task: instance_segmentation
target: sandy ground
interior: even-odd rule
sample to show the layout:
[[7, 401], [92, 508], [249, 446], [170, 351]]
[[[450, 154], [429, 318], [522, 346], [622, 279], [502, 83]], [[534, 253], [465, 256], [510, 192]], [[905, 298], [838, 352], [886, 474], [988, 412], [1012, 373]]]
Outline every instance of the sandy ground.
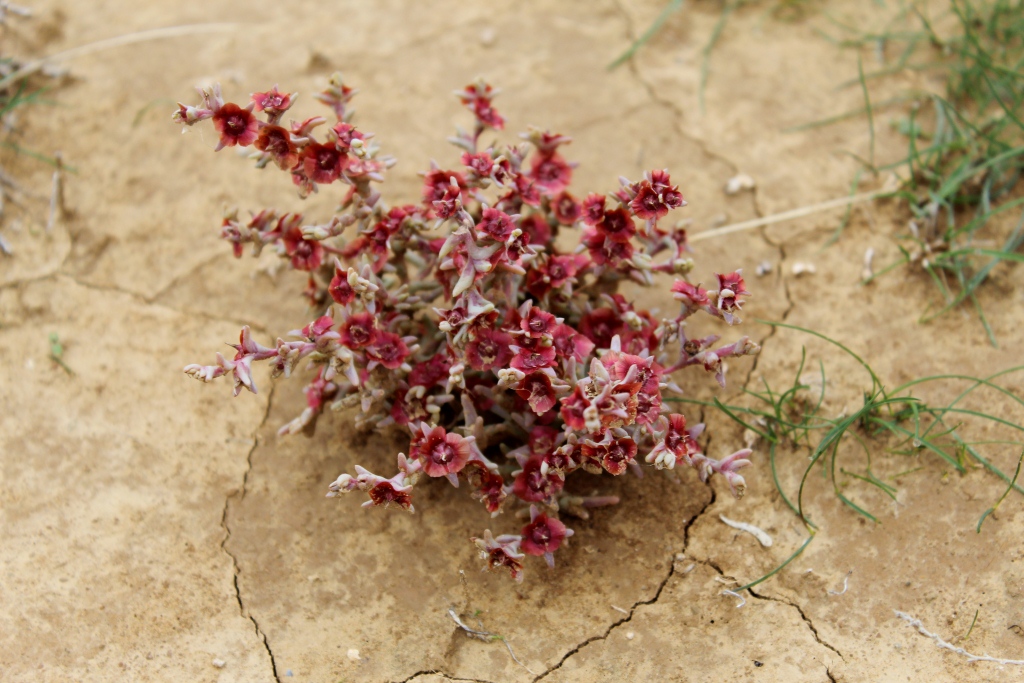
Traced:
[[[232, 31], [131, 45], [75, 60], [54, 105], [21, 120], [23, 142], [43, 151], [60, 150], [77, 172], [66, 177], [67, 214], [45, 235], [49, 169], [7, 153], [3, 166], [44, 199], [28, 201], [21, 232], [5, 231], [17, 255], [0, 260], [0, 677], [6, 681], [621, 681], [972, 681], [1021, 680], [1023, 668], [975, 661], [941, 649], [893, 614], [902, 609], [957, 646], [1003, 658], [1024, 658], [1024, 514], [1013, 496], [978, 536], [973, 525], [1004, 487], [980, 469], [960, 475], [929, 454], [895, 455], [872, 443], [874, 471], [883, 478], [920, 467], [899, 478], [898, 504], [851, 480], [845, 493], [879, 515], [874, 525], [840, 504], [825, 479], [812, 475], [806, 501], [821, 531], [805, 553], [738, 607], [722, 590], [763, 575], [799, 547], [807, 533], [775, 492], [762, 443], [741, 501], [683, 471], [678, 482], [659, 476], [594, 480], [594, 488], [622, 494], [624, 504], [573, 524], [578, 533], [551, 573], [532, 565], [523, 585], [481, 571], [468, 538], [489, 524], [476, 503], [441, 486], [429, 489], [414, 515], [357, 509], [356, 501], [324, 499], [327, 484], [358, 461], [371, 466], [393, 458], [394, 443], [352, 433], [345, 414], [326, 415], [313, 438], [278, 439], [275, 429], [302, 407], [301, 383], [260, 380], [261, 394], [231, 400], [226, 385], [202, 386], [180, 373], [186, 362], [205, 361], [247, 321], [262, 341], [307, 322], [296, 276], [256, 274], [252, 260], [234, 261], [215, 230], [223, 206], [298, 208], [300, 202], [278, 174], [258, 174], [229, 152], [214, 156], [211, 133], [180, 136], [168, 118], [175, 99], [191, 101], [193, 84], [219, 80], [234, 99], [271, 85], [313, 94], [336, 68], [360, 89], [358, 122], [401, 159], [387, 186], [391, 199], [412, 198], [428, 158], [455, 159], [444, 138], [465, 116], [448, 93], [482, 73], [504, 90], [500, 106], [515, 130], [534, 124], [572, 134], [578, 188], [613, 190], [616, 177], [668, 166], [689, 200], [695, 230], [784, 210], [845, 194], [869, 139], [863, 119], [787, 135], [781, 129], [861, 106], [859, 91], [835, 86], [856, 74], [856, 56], [821, 39], [826, 13], [869, 28], [882, 20], [874, 3], [844, 0], [813, 3], [805, 19], [780, 22], [761, 1], [734, 12], [713, 54], [704, 110], [698, 104], [701, 52], [722, 9], [718, 2], [692, 1], [627, 68], [604, 68], [658, 12], [662, 2], [279, 2], [258, 0], [206, 3], [44, 0], [21, 34], [24, 48], [39, 56], [130, 31], [198, 22], [242, 22]], [[826, 333], [866, 356], [887, 384], [943, 372], [989, 374], [1021, 362], [1024, 292], [1021, 269], [999, 268], [981, 298], [1003, 350], [990, 348], [976, 318], [960, 310], [925, 326], [915, 321], [936, 293], [924, 276], [900, 271], [866, 288], [857, 284], [866, 247], [885, 265], [899, 255], [892, 237], [906, 222], [897, 208], [881, 203], [857, 210], [838, 243], [825, 247], [840, 218], [836, 212], [698, 244], [698, 274], [742, 266], [751, 277], [747, 332], [765, 344], [759, 360], [731, 367], [729, 390], [716, 393], [706, 376], [681, 377], [694, 396], [734, 398], [742, 386], [790, 383], [803, 347], [829, 370], [827, 413], [855, 410], [869, 378], [834, 348], [797, 333], [756, 324], [755, 319], [782, 320]], [[743, 443], [737, 426], [709, 413], [713, 456]], [[502, 643], [473, 640], [455, 626], [449, 608], [471, 625], [504, 635], [523, 665], [515, 663]], [[782, 451], [778, 477], [793, 492], [807, 451]], [[719, 514], [758, 525], [774, 537], [771, 549], [720, 522]], [[881, 159], [900, 156], [902, 141], [882, 121], [876, 145]], [[755, 177], [758, 190], [727, 198], [721, 187], [739, 171]], [[63, 341], [71, 377], [46, 357], [52, 331]], [[1020, 423], [1008, 399], [991, 397], [973, 404]], [[947, 402], [959, 384], [922, 389], [925, 397]], [[987, 450], [1001, 468], [1014, 469], [1010, 446]], [[843, 451], [847, 468], [863, 471], [856, 444]], [[794, 279], [793, 262], [814, 262], [817, 274]], [[889, 86], [939, 87], [918, 74]], [[768, 277], [751, 276], [764, 259], [776, 268]], [[331, 198], [319, 197], [306, 208], [328, 210]]]

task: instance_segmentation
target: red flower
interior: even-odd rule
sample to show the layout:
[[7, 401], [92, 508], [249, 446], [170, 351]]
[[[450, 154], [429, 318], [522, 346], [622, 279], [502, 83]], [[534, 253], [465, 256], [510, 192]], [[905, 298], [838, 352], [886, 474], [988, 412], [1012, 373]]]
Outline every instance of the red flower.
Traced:
[[573, 358], [580, 363], [595, 349], [595, 344], [583, 334], [564, 324], [560, 324], [555, 329], [552, 336], [553, 344], [558, 356], [566, 359]]
[[581, 217], [581, 209], [580, 205], [570, 193], [563, 191], [553, 198], [551, 202], [552, 211], [557, 221], [563, 225], [572, 225]]
[[546, 245], [551, 239], [551, 229], [546, 220], [539, 213], [532, 213], [532, 214], [520, 220], [519, 228], [524, 232], [524, 241], [528, 244]]
[[253, 93], [251, 99], [255, 107], [255, 111], [265, 111], [270, 117], [278, 117], [291, 107], [292, 103], [292, 94], [279, 92], [276, 85], [270, 91]]
[[555, 365], [556, 353], [555, 348], [542, 346], [538, 344], [529, 346], [520, 346], [516, 347], [518, 350], [510, 363], [511, 368], [527, 373]]
[[438, 426], [429, 431], [414, 443], [413, 447], [415, 455], [420, 458], [425, 473], [432, 477], [439, 477], [457, 473], [463, 469], [468, 461], [470, 454], [470, 442], [458, 434], [452, 433], [446, 433], [442, 427]]
[[462, 206], [461, 200], [462, 192], [462, 188], [456, 183], [449, 182], [449, 183], [440, 199], [433, 201], [432, 205], [439, 218], [446, 220], [456, 213]]
[[314, 271], [321, 265], [323, 256], [323, 247], [319, 241], [309, 240], [304, 239], [298, 220], [292, 219], [290, 228], [283, 234], [283, 241], [286, 252], [291, 258], [293, 268], [304, 271]]
[[745, 288], [745, 283], [740, 271], [735, 271], [724, 275], [720, 274], [716, 274], [719, 284], [719, 295], [718, 308], [724, 311], [730, 311], [740, 309], [743, 302], [738, 298], [742, 295], [750, 294]]
[[424, 182], [423, 197], [429, 203], [443, 200], [451, 185], [451, 180], [453, 177], [460, 189], [464, 190], [467, 187], [463, 176], [457, 172], [437, 169], [435, 169], [426, 174]]
[[512, 352], [509, 347], [512, 342], [511, 336], [502, 330], [482, 328], [475, 331], [475, 337], [465, 346], [465, 357], [471, 367], [477, 370], [489, 370], [497, 368], [504, 368], [512, 357]]
[[598, 349], [609, 349], [613, 337], [623, 331], [624, 325], [620, 315], [610, 308], [599, 308], [583, 316], [579, 324], [579, 331], [595, 343]]
[[379, 331], [374, 344], [366, 348], [366, 353], [369, 358], [392, 370], [399, 368], [409, 354], [408, 348], [399, 335], [385, 331]]
[[634, 423], [640, 425], [649, 425], [654, 423], [661, 413], [662, 399], [660, 392], [649, 394], [641, 390], [637, 395], [636, 415]]
[[528, 402], [533, 412], [539, 415], [546, 413], [556, 405], [557, 399], [550, 378], [542, 372], [532, 372], [523, 379], [516, 390], [517, 395]]
[[522, 539], [518, 536], [504, 535], [494, 538], [489, 530], [485, 530], [483, 538], [471, 538], [480, 550], [480, 556], [487, 560], [489, 569], [507, 568], [512, 578], [518, 582], [523, 579], [523, 567], [521, 559], [526, 556], [519, 552], [519, 545]]
[[429, 360], [414, 365], [407, 378], [408, 383], [413, 386], [433, 387], [448, 377], [451, 363], [446, 352], [434, 354]]
[[630, 437], [623, 437], [613, 440], [607, 435], [604, 441], [596, 443], [589, 441], [584, 444], [582, 451], [584, 457], [599, 461], [604, 470], [615, 476], [624, 473], [629, 463], [633, 461], [637, 451], [637, 444]]
[[581, 388], [577, 385], [571, 394], [561, 399], [562, 408], [560, 410], [560, 414], [565, 424], [575, 430], [584, 430], [586, 427], [586, 421], [584, 415], [585, 409], [590, 405], [590, 401], [583, 393]]
[[512, 489], [514, 494], [522, 500], [530, 502], [541, 502], [546, 501], [557, 495], [562, 489], [564, 485], [564, 480], [554, 472], [543, 466], [543, 459], [535, 456], [528, 459], [514, 481]]
[[355, 299], [355, 292], [349, 284], [347, 272], [336, 266], [334, 275], [328, 287], [328, 291], [334, 301], [342, 305], [346, 305]]
[[708, 291], [699, 286], [695, 286], [683, 280], [676, 280], [671, 288], [674, 298], [684, 303], [688, 309], [694, 310], [706, 307], [709, 305]]
[[548, 194], [553, 195], [562, 191], [571, 183], [572, 167], [557, 153], [539, 155], [533, 159], [530, 175], [536, 185]]
[[546, 513], [540, 513], [529, 524], [524, 527], [521, 534], [523, 538], [521, 548], [524, 553], [539, 556], [556, 551], [568, 534], [565, 525], [557, 519], [549, 518]]
[[476, 227], [477, 231], [499, 242], [506, 242], [509, 238], [516, 227], [510, 216], [502, 211], [492, 208], [484, 208], [481, 219]]
[[390, 481], [383, 481], [370, 488], [367, 492], [371, 501], [374, 506], [382, 506], [386, 508], [391, 504], [395, 504], [408, 511], [412, 512], [413, 507], [410, 493], [412, 486], [397, 487]]
[[483, 502], [487, 510], [493, 514], [499, 511], [503, 502], [507, 496], [502, 476], [490, 470], [479, 460], [470, 460], [462, 472], [469, 483], [475, 490], [471, 495], [475, 498]]
[[633, 253], [633, 246], [627, 241], [617, 241], [607, 237], [599, 231], [588, 229], [583, 236], [583, 242], [588, 249], [589, 253], [595, 264], [600, 265], [610, 264], [614, 266], [620, 262], [631, 258]]
[[668, 416], [669, 426], [664, 438], [664, 447], [679, 459], [686, 460], [692, 455], [700, 452], [700, 447], [687, 429], [685, 416], [678, 414], [672, 414]]
[[606, 197], [601, 194], [592, 193], [587, 196], [582, 203], [581, 212], [583, 220], [587, 225], [596, 226], [604, 218]]
[[378, 333], [375, 326], [375, 317], [366, 311], [352, 316], [340, 327], [341, 342], [350, 349], [359, 349], [373, 344], [377, 341]]
[[283, 170], [292, 170], [298, 163], [299, 156], [296, 150], [296, 146], [291, 141], [289, 132], [284, 127], [273, 125], [267, 125], [260, 128], [254, 146], [259, 150], [270, 154], [277, 166]]
[[470, 170], [471, 174], [481, 178], [486, 178], [490, 176], [494, 168], [494, 160], [490, 153], [486, 152], [475, 153], [465, 152], [461, 157], [461, 162]]
[[403, 426], [413, 423], [420, 422], [429, 419], [429, 413], [426, 409], [424, 398], [415, 393], [410, 393], [407, 388], [398, 388], [395, 393], [390, 414], [396, 423]]
[[602, 219], [596, 226], [599, 233], [605, 237], [617, 242], [628, 242], [631, 237], [636, 234], [636, 229], [632, 219], [628, 212], [625, 209], [619, 208], [604, 213]]
[[496, 130], [502, 130], [504, 126], [504, 119], [494, 108], [491, 101], [498, 92], [491, 86], [481, 81], [467, 86], [461, 91], [456, 93], [462, 103], [470, 109], [481, 125], [490, 127]]
[[335, 137], [335, 146], [344, 153], [348, 153], [351, 148], [353, 140], [365, 140], [364, 135], [355, 128], [352, 124], [345, 122], [340, 122], [331, 129]]
[[244, 109], [233, 103], [226, 103], [213, 114], [213, 124], [220, 135], [220, 139], [217, 149], [239, 145], [244, 147], [253, 143], [257, 139], [258, 121], [251, 111], [251, 106]]
[[334, 145], [326, 145], [313, 142], [305, 147], [302, 154], [303, 170], [305, 174], [309, 179], [318, 184], [328, 184], [338, 179], [345, 165], [346, 155], [338, 150]]
[[686, 204], [677, 187], [670, 186], [670, 180], [668, 174], [663, 171], [653, 171], [650, 180], [646, 179], [631, 188], [637, 193], [630, 202], [629, 206], [633, 213], [639, 218], [647, 220], [656, 220], [667, 214], [669, 210]]
[[521, 329], [531, 338], [537, 339], [550, 334], [558, 323], [554, 315], [543, 310], [537, 306], [531, 306], [520, 322]]

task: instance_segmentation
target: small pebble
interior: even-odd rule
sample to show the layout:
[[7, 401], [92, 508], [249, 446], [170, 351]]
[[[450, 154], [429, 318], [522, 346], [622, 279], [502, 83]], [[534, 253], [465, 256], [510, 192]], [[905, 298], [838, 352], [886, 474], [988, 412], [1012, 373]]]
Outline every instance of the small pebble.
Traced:
[[764, 276], [772, 272], [774, 268], [771, 262], [766, 260], [759, 263], [755, 271], [756, 275], [760, 276]]
[[627, 640], [631, 640], [635, 638], [635, 633], [631, 631], [626, 633], [626, 636]]
[[489, 27], [480, 32], [480, 40], [481, 46], [490, 47], [496, 42], [496, 33], [495, 29]]
[[352, 661], [358, 661], [361, 659], [359, 650], [354, 648], [347, 650], [347, 657]]
[[226, 666], [226, 662], [224, 660], [217, 658], [216, 658], [212, 660], [212, 664], [218, 669], [223, 668]]
[[728, 180], [725, 186], [724, 190], [727, 195], [735, 195], [746, 190], [753, 190], [756, 186], [754, 179], [749, 175], [741, 173]]
[[792, 271], [793, 275], [799, 277], [806, 274], [812, 274], [816, 273], [816, 268], [813, 263], [797, 262], [792, 265]]

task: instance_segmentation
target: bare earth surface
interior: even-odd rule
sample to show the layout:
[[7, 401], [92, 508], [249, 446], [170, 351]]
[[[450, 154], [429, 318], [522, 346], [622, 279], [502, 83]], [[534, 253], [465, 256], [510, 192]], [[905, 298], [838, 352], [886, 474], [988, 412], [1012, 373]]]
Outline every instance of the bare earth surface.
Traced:
[[[700, 483], [695, 475], [593, 478], [593, 489], [622, 495], [623, 504], [570, 524], [578, 531], [553, 572], [533, 563], [523, 584], [482, 572], [468, 536], [512, 524], [437, 482], [422, 493], [415, 514], [359, 509], [356, 500], [325, 500], [326, 486], [342, 471], [390, 462], [399, 446], [384, 436], [355, 434], [346, 414], [326, 414], [314, 437], [277, 438], [276, 429], [304, 406], [300, 383], [257, 378], [261, 393], [232, 400], [226, 383], [204, 387], [181, 374], [185, 363], [206, 361], [248, 321], [263, 342], [307, 322], [297, 276], [260, 272], [252, 259], [234, 260], [215, 229], [224, 206], [301, 208], [286, 178], [254, 171], [229, 151], [214, 156], [211, 132], [180, 136], [168, 118], [175, 100], [192, 101], [192, 85], [221, 80], [230, 99], [276, 84], [303, 94], [297, 111], [313, 114], [311, 98], [335, 69], [360, 89], [357, 122], [400, 159], [385, 190], [391, 200], [413, 199], [428, 159], [456, 159], [444, 137], [467, 118], [448, 93], [482, 74], [504, 90], [499, 103], [513, 131], [531, 124], [571, 134], [577, 188], [612, 191], [617, 177], [668, 166], [688, 198], [695, 231], [844, 195], [868, 142], [864, 119], [784, 135], [782, 129], [862, 106], [858, 89], [836, 87], [857, 74], [857, 55], [820, 38], [827, 14], [869, 29], [884, 20], [874, 3], [846, 0], [813, 3], [805, 18], [781, 22], [762, 1], [733, 12], [712, 57], [703, 113], [698, 102], [701, 56], [722, 7], [707, 0], [689, 2], [631, 64], [608, 73], [604, 66], [655, 18], [663, 2], [330, 2], [253, 0], [209, 3], [44, 0], [21, 29], [24, 48], [39, 56], [132, 31], [199, 22], [243, 22], [231, 30], [126, 46], [77, 59], [51, 106], [22, 119], [23, 145], [60, 152], [78, 172], [65, 176], [66, 213], [51, 236], [44, 233], [50, 169], [5, 152], [4, 167], [44, 199], [30, 201], [22, 231], [5, 233], [17, 253], [0, 262], [0, 677], [5, 681], [624, 681], [1020, 681], [1024, 667], [975, 661], [939, 648], [894, 614], [901, 609], [959, 647], [1001, 658], [1024, 659], [1024, 514], [1013, 496], [978, 535], [973, 526], [1006, 486], [979, 468], [960, 475], [927, 451], [899, 456], [872, 442], [874, 473], [899, 487], [898, 503], [848, 477], [847, 495], [879, 516], [874, 525], [838, 502], [827, 479], [812, 473], [805, 501], [821, 532], [802, 556], [740, 603], [721, 591], [762, 576], [799, 548], [807, 532], [773, 487], [764, 444], [757, 444], [745, 499]], [[976, 317], [960, 310], [923, 326], [916, 319], [936, 294], [924, 275], [900, 270], [867, 287], [859, 285], [864, 249], [875, 248], [877, 264], [891, 263], [907, 216], [883, 202], [858, 209], [839, 241], [827, 247], [840, 211], [696, 244], [699, 277], [742, 266], [753, 291], [744, 328], [765, 347], [758, 361], [733, 365], [725, 393], [698, 372], [679, 379], [695, 397], [735, 399], [741, 387], [791, 384], [802, 346], [828, 369], [826, 414], [855, 411], [870, 381], [863, 369], [820, 340], [754, 322], [779, 319], [826, 333], [866, 357], [888, 385], [939, 373], [991, 374], [1024, 361], [1024, 270], [1000, 266], [980, 297], [1002, 349], [991, 348]], [[722, 416], [708, 414], [713, 457], [742, 445], [742, 430]], [[808, 452], [781, 451], [778, 478], [794, 492]], [[1007, 398], [991, 395], [969, 404], [1019, 423], [1023, 415]], [[876, 126], [879, 158], [899, 158], [904, 144], [883, 120]], [[470, 638], [453, 623], [450, 608], [470, 626], [503, 635], [522, 664], [502, 644]], [[719, 514], [759, 526], [775, 539], [770, 548], [720, 522]], [[728, 198], [721, 189], [739, 171], [756, 178], [757, 190]], [[47, 358], [51, 332], [59, 334], [73, 377]], [[922, 387], [919, 395], [948, 403], [964, 384]], [[1011, 473], [1017, 454], [998, 444], [985, 451]], [[840, 463], [863, 472], [863, 451], [851, 440]], [[940, 88], [919, 74], [889, 85]], [[327, 213], [334, 197], [321, 195], [302, 208]], [[792, 264], [813, 262], [817, 274], [794, 278]], [[765, 259], [775, 270], [759, 279], [753, 271]]]

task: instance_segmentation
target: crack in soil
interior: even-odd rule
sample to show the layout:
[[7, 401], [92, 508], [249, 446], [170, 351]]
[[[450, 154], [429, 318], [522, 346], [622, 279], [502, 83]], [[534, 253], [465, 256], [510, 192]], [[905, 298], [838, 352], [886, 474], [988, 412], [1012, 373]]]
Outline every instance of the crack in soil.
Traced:
[[832, 651], [839, 656], [841, 660], [845, 662], [845, 658], [839, 650], [821, 638], [811, 619], [806, 614], [802, 608], [796, 603], [778, 598], [769, 596], [765, 594], [760, 594], [749, 588], [748, 592], [754, 597], [761, 600], [765, 600], [787, 605], [796, 609], [801, 618], [807, 625], [815, 639], [819, 644]]
[[[672, 121], [673, 128], [682, 137], [694, 143], [708, 156], [719, 161], [729, 167], [735, 174], [738, 170], [738, 166], [720, 154], [710, 149], [704, 140], [693, 136], [683, 129], [680, 122], [685, 117], [681, 108], [673, 102], [659, 95], [653, 85], [646, 79], [637, 66], [635, 59], [631, 58], [626, 63], [630, 71], [646, 92], [651, 101], [658, 106], [665, 108], [674, 114]], [[627, 39], [631, 45], [636, 39], [632, 18], [626, 10], [621, 0], [615, 0], [615, 6], [625, 23]]]
[[685, 554], [690, 538], [690, 530], [694, 523], [716, 502], [716, 495], [714, 489], [710, 487], [711, 495], [709, 500], [685, 526], [683, 532], [683, 547], [680, 553], [673, 553], [669, 562], [670, 569], [659, 585], [652, 598], [635, 602], [630, 608], [627, 616], [612, 623], [603, 634], [588, 638], [569, 651], [553, 666], [534, 678], [532, 683], [542, 679], [561, 667], [569, 659], [589, 644], [607, 639], [611, 632], [623, 624], [630, 622], [639, 607], [656, 603], [670, 580], [675, 574], [676, 566], [676, 554]]
[[[262, 642], [270, 661], [274, 680], [281, 683], [275, 658], [265, 634], [254, 616], [245, 608], [239, 584], [239, 575], [241, 571], [236, 557], [227, 549], [227, 543], [231, 536], [231, 531], [227, 521], [232, 494], [225, 499], [221, 520], [221, 525], [225, 532], [220, 548], [230, 559], [232, 563], [235, 595], [241, 616], [249, 619], [252, 623], [257, 636]], [[247, 465], [243, 478], [239, 500], [244, 499], [249, 475], [252, 469], [252, 457], [260, 442], [257, 435], [247, 457]], [[269, 420], [275, 387], [271, 386], [268, 394], [266, 411], [257, 429], [257, 433]]]
[[433, 669], [417, 671], [407, 678], [396, 683], [409, 683], [420, 676], [433, 675], [439, 675], [450, 681], [474, 683], [493, 683], [484, 679], [466, 678], [452, 676], [441, 670]]

